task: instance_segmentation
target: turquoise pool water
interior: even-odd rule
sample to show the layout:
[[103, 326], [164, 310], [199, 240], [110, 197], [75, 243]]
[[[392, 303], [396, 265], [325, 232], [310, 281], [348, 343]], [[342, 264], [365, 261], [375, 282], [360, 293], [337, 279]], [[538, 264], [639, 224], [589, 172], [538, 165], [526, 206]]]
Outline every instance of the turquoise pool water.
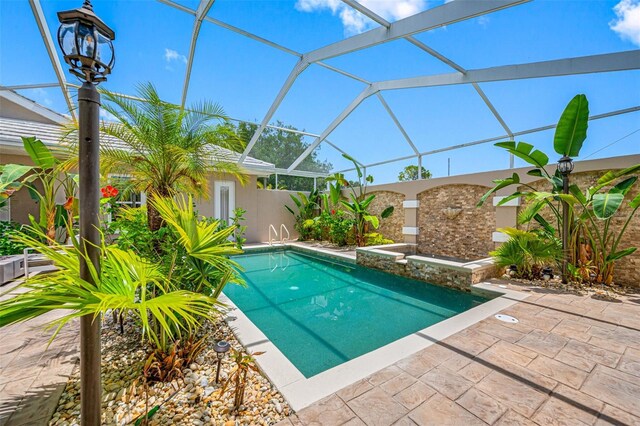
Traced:
[[287, 250], [278, 252], [244, 255], [233, 258], [246, 269], [243, 275], [249, 287], [227, 286], [223, 291], [307, 378], [472, 308], [489, 300], [489, 298], [429, 284], [358, 266], [332, 262]]

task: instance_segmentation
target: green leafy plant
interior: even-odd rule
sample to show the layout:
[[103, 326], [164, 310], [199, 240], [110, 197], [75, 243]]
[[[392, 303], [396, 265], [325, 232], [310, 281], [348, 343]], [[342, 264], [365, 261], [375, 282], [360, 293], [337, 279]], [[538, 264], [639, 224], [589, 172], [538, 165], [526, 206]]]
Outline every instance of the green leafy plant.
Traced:
[[0, 221], [0, 256], [22, 254], [25, 247], [25, 245], [14, 240], [12, 236], [19, 234], [23, 229], [23, 225], [14, 222], [4, 221]]
[[[343, 157], [351, 161], [355, 167], [359, 181], [358, 185], [349, 185], [348, 187], [351, 191], [349, 200], [340, 200], [342, 205], [353, 217], [355, 222], [354, 227], [356, 243], [359, 246], [363, 246], [367, 243], [365, 235], [368, 231], [369, 225], [376, 229], [380, 226], [378, 217], [370, 213], [368, 209], [371, 203], [376, 198], [375, 194], [366, 195], [367, 184], [372, 183], [374, 179], [372, 175], [368, 175], [365, 177], [357, 162], [350, 156], [343, 154]], [[387, 206], [381, 214], [381, 218], [384, 219], [392, 215], [394, 210], [394, 206]]]
[[[637, 247], [620, 247], [624, 234], [640, 206], [640, 195], [633, 198], [628, 197], [637, 181], [640, 170], [640, 164], [625, 169], [608, 171], [599, 178], [594, 185], [584, 190], [574, 184], [569, 187], [568, 194], [564, 194], [562, 177], [558, 171], [552, 174], [545, 170], [549, 164], [549, 157], [528, 143], [509, 141], [495, 144], [535, 167], [526, 174], [547, 180], [551, 188], [547, 191], [540, 191], [529, 184], [524, 183], [516, 172], [509, 178], [494, 180], [495, 186], [482, 197], [477, 206], [481, 206], [496, 191], [514, 185], [519, 185], [521, 189], [502, 199], [498, 206], [521, 196], [527, 201], [526, 207], [519, 213], [518, 220], [519, 224], [535, 223], [548, 232], [552, 231], [558, 236], [563, 228], [562, 202], [569, 208], [568, 236], [569, 246], [566, 254], [574, 277], [579, 276], [580, 280], [611, 284], [614, 278], [615, 262], [635, 252]], [[578, 156], [587, 136], [589, 110], [586, 95], [575, 95], [566, 107], [559, 120], [554, 137], [554, 149], [559, 155], [573, 157]], [[625, 218], [621, 218], [622, 226], [613, 226], [612, 222], [625, 204], [629, 208]], [[550, 211], [555, 220], [555, 227], [542, 216], [543, 210]]]
[[[66, 313], [51, 323], [58, 330], [71, 320], [84, 315], [92, 315], [98, 320], [98, 316], [112, 310], [130, 311], [141, 325], [143, 337], [160, 348], [160, 333], [170, 337], [172, 341], [178, 339], [186, 331], [188, 335], [199, 326], [201, 318], [208, 317], [217, 304], [214, 298], [201, 294], [174, 288], [172, 281], [163, 273], [158, 265], [147, 262], [132, 251], [123, 250], [114, 246], [100, 245], [102, 265], [99, 273], [72, 237], [73, 247], [43, 243], [39, 238], [23, 234], [15, 237], [16, 241], [34, 248], [57, 265], [58, 270], [48, 274], [41, 274], [30, 277], [9, 292], [12, 297], [0, 301], [0, 327], [28, 320], [53, 311], [60, 311]], [[80, 257], [85, 257], [94, 284], [80, 278]], [[170, 324], [166, 318], [174, 319]]]
[[369, 246], [375, 246], [380, 245], [393, 244], [394, 242], [393, 240], [385, 238], [382, 234], [378, 233], [368, 233], [366, 234], [365, 235], [366, 241], [366, 245]]
[[515, 266], [515, 276], [519, 278], [530, 278], [528, 279], [540, 278], [542, 269], [546, 266], [557, 266], [557, 262], [562, 250], [560, 241], [556, 238], [550, 237], [542, 232], [532, 232], [520, 230], [513, 228], [504, 228], [498, 230], [510, 236], [509, 240], [490, 253], [493, 258], [496, 265], [500, 267], [508, 267]]
[[[418, 166], [414, 165], [407, 165], [403, 170], [399, 172], [398, 177], [398, 181], [402, 182], [405, 181], [410, 181], [417, 180], [420, 178]], [[421, 173], [422, 179], [428, 179], [432, 177], [432, 175], [430, 171], [421, 166]]]
[[234, 261], [229, 256], [243, 253], [228, 238], [234, 234], [236, 227], [232, 226], [220, 229], [218, 221], [210, 221], [198, 219], [193, 209], [193, 200], [190, 196], [173, 198], [156, 198], [150, 202], [166, 224], [177, 236], [177, 244], [184, 249], [184, 256], [178, 251], [174, 250], [171, 255], [169, 275], [180, 282], [181, 288], [185, 288], [197, 293], [207, 294], [217, 298], [226, 284], [231, 282], [239, 284], [244, 283], [237, 272], [241, 267]]
[[232, 223], [234, 227], [234, 239], [236, 244], [236, 248], [241, 249], [246, 241], [246, 239], [244, 236], [246, 232], [247, 226], [242, 224], [245, 220], [246, 210], [239, 207], [233, 210]]
[[298, 192], [297, 196], [293, 194], [289, 194], [298, 209], [297, 213], [290, 207], [286, 205], [284, 207], [295, 217], [295, 228], [298, 232], [301, 240], [308, 240], [311, 236], [310, 226], [305, 226], [305, 222], [314, 218], [319, 207], [319, 196], [317, 190], [312, 190], [308, 196], [302, 192]]
[[[56, 239], [56, 229], [62, 227], [68, 228], [72, 226], [74, 214], [77, 210], [77, 201], [74, 202], [77, 189], [77, 175], [70, 173], [70, 169], [75, 165], [75, 159], [61, 160], [54, 155], [64, 156], [69, 153], [61, 148], [56, 153], [35, 137], [22, 137], [23, 146], [35, 166], [26, 166], [11, 164], [3, 166], [0, 178], [0, 206], [5, 203], [7, 198], [17, 190], [23, 187], [27, 188], [31, 196], [39, 205], [39, 219], [31, 218], [32, 226], [43, 230], [47, 241], [53, 243]], [[64, 204], [58, 204], [56, 198], [59, 193], [64, 194], [67, 200]], [[64, 235], [58, 238], [64, 240]], [[65, 234], [69, 235], [69, 228]]]

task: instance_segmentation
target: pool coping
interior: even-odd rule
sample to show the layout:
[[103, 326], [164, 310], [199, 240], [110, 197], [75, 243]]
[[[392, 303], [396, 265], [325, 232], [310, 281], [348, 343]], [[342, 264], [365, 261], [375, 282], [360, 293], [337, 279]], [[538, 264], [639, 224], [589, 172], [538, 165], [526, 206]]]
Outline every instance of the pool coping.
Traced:
[[483, 282], [472, 286], [479, 291], [490, 291], [501, 295], [469, 310], [409, 335], [309, 378], [306, 378], [248, 317], [223, 293], [218, 300], [228, 306], [225, 318], [240, 343], [250, 352], [265, 352], [256, 358], [256, 362], [261, 370], [279, 391], [296, 412], [323, 398], [332, 394], [345, 387], [467, 328], [476, 323], [527, 298], [530, 294], [500, 287], [499, 285]]

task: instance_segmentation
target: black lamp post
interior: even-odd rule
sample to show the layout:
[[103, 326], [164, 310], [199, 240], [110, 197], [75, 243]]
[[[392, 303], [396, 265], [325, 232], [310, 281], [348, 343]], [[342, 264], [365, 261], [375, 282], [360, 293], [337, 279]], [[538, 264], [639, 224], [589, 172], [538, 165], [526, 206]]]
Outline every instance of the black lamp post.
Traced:
[[[85, 255], [80, 257], [80, 277], [90, 283], [94, 283], [87, 261], [99, 272], [100, 268], [99, 200], [100, 196], [99, 154], [99, 126], [100, 96], [96, 88], [97, 84], [105, 80], [114, 64], [115, 59], [112, 42], [115, 38], [115, 33], [99, 18], [94, 14], [90, 0], [85, 0], [81, 8], [57, 13], [61, 24], [58, 33], [58, 41], [66, 63], [71, 67], [70, 72], [75, 75], [83, 82], [78, 92], [79, 114], [79, 172], [80, 248]], [[81, 317], [81, 425], [97, 426], [101, 424], [101, 387], [100, 368], [101, 360], [100, 327], [101, 318], [94, 318], [92, 314]]]
[[[567, 271], [568, 259], [568, 249], [569, 245], [568, 241], [569, 233], [569, 207], [566, 201], [562, 200], [562, 216], [563, 220], [562, 239], [563, 258], [562, 261], [562, 283], [566, 284], [568, 281], [567, 277], [568, 273]], [[557, 169], [562, 177], [563, 187], [563, 194], [569, 194], [569, 176], [574, 167], [573, 161], [569, 156], [564, 156], [557, 162]]]
[[227, 341], [221, 340], [214, 345], [214, 350], [216, 352], [217, 360], [216, 378], [214, 382], [219, 383], [219, 377], [221, 365], [222, 360], [230, 349], [230, 345]]

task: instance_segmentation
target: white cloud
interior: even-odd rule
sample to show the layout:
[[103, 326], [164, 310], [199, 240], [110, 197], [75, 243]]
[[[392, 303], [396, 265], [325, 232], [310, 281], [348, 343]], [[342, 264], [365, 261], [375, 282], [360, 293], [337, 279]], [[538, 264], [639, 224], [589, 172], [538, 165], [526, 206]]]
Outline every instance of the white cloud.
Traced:
[[[304, 12], [311, 12], [329, 10], [334, 15], [338, 15], [341, 20], [347, 35], [357, 34], [365, 31], [377, 25], [360, 13], [345, 4], [339, 0], [297, 0], [295, 6], [297, 10]], [[418, 13], [426, 9], [427, 4], [427, 0], [358, 0], [359, 3], [389, 21], [395, 21]]]
[[487, 27], [490, 21], [490, 17], [486, 16], [487, 15], [483, 15], [477, 18], [476, 19], [477, 23], [482, 27], [485, 28]]
[[186, 64], [187, 63], [187, 59], [185, 55], [180, 54], [175, 50], [167, 48], [165, 48], [164, 58], [167, 63], [170, 63], [176, 61], [180, 61]]
[[621, 0], [613, 9], [617, 17], [617, 18], [609, 23], [610, 28], [615, 32], [623, 39], [628, 40], [637, 45], [640, 46], [640, 0]]

